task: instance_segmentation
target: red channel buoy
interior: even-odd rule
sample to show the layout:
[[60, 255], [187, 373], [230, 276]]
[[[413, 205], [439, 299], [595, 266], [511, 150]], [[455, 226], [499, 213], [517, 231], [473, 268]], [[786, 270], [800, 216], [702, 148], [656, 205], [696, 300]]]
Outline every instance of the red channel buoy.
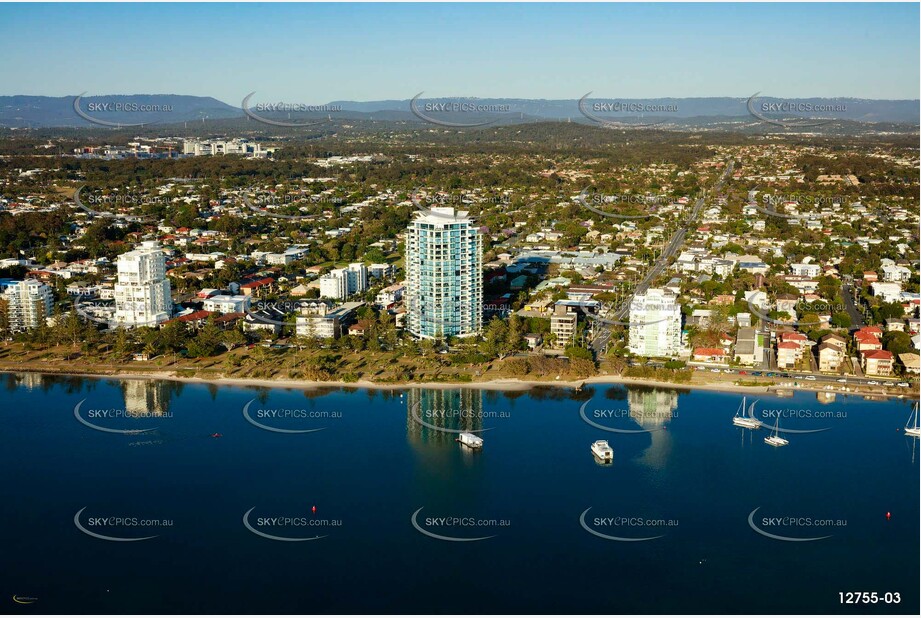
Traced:
[[311, 510], [313, 512], [311, 513], [316, 513], [317, 509], [316, 505], [315, 507], [314, 505]]
[[886, 519], [889, 520], [891, 519], [891, 512], [887, 512], [886, 515]]

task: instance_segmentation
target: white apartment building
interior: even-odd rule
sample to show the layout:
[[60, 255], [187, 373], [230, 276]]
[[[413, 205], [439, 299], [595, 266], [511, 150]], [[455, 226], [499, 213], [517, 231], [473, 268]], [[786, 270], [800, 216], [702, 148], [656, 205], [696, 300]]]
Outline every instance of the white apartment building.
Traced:
[[872, 282], [870, 286], [873, 295], [882, 298], [883, 301], [888, 303], [901, 301], [902, 287], [900, 283], [890, 282]]
[[681, 340], [681, 311], [675, 295], [658, 288], [650, 288], [643, 294], [635, 295], [630, 305], [629, 320], [628, 349], [632, 354], [650, 357], [669, 357], [679, 355]]
[[340, 300], [344, 299], [354, 294], [364, 292], [368, 287], [368, 269], [363, 263], [352, 263], [346, 268], [334, 269], [319, 279], [321, 297]]
[[251, 304], [251, 296], [241, 295], [214, 295], [204, 300], [203, 305], [203, 310], [211, 312], [215, 312], [223, 314], [232, 313], [242, 313], [248, 310]]
[[795, 263], [790, 266], [790, 274], [798, 276], [811, 278], [819, 276], [822, 270], [820, 265], [812, 263]]
[[473, 336], [482, 330], [483, 285], [482, 264], [483, 243], [481, 233], [466, 211], [456, 211], [451, 207], [435, 206], [427, 213], [418, 213], [407, 229], [405, 265], [406, 275], [406, 329], [416, 337], [431, 339], [446, 336]]
[[395, 303], [400, 302], [403, 298], [405, 287], [403, 284], [394, 284], [385, 288], [379, 292], [375, 300], [375, 305], [382, 310], [387, 308]]
[[886, 282], [907, 282], [912, 280], [912, 270], [906, 267], [893, 264], [885, 264], [881, 267], [882, 279]]
[[578, 314], [568, 312], [565, 306], [557, 305], [551, 318], [550, 331], [556, 338], [556, 347], [563, 348], [572, 343], [575, 334], [577, 329], [578, 319]]
[[394, 272], [393, 265], [384, 263], [386, 264], [372, 264], [369, 269], [370, 276], [375, 278], [386, 279], [393, 277]]
[[117, 256], [117, 282], [115, 286], [115, 324], [128, 327], [143, 326], [154, 326], [169, 319], [172, 312], [172, 305], [170, 284], [166, 276], [165, 255], [156, 241], [145, 241], [139, 248]]
[[49, 286], [37, 280], [28, 279], [23, 281], [9, 282], [2, 291], [2, 298], [5, 302], [8, 324], [11, 332], [18, 332], [35, 328], [42, 324], [51, 315], [52, 307], [52, 291]]

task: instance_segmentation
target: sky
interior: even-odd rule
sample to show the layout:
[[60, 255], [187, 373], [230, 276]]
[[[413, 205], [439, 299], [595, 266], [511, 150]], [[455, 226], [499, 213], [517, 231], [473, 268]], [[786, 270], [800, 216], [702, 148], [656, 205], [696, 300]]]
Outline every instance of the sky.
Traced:
[[257, 100], [315, 104], [338, 100], [407, 99], [424, 90], [426, 98], [452, 96], [575, 99], [592, 90], [597, 97], [747, 97], [758, 91], [773, 97], [852, 97], [878, 99], [919, 99], [919, 4], [792, 4], [251, 4], [0, 4], [0, 95], [186, 94], [212, 97], [237, 106], [249, 92], [257, 91]]

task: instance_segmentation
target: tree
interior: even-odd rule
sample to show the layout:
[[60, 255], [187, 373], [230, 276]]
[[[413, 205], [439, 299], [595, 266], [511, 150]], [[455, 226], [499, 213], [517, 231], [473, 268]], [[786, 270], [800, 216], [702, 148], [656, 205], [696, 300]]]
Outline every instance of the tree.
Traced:
[[841, 312], [836, 312], [832, 315], [831, 322], [832, 325], [838, 328], [849, 328], [852, 322], [849, 314], [845, 311], [839, 311]]
[[224, 334], [216, 324], [212, 315], [207, 318], [206, 323], [195, 337], [188, 345], [188, 352], [191, 357], [196, 358], [208, 357], [217, 354], [219, 348], [224, 338]]
[[885, 349], [895, 355], [906, 353], [912, 351], [912, 342], [909, 334], [901, 331], [889, 331], [884, 334], [882, 342]]
[[221, 339], [221, 343], [228, 351], [233, 349], [238, 346], [243, 345], [248, 341], [245, 336], [237, 327], [223, 331]]
[[570, 360], [579, 359], [594, 361], [593, 353], [589, 350], [580, 346], [570, 345], [565, 348], [565, 354]]

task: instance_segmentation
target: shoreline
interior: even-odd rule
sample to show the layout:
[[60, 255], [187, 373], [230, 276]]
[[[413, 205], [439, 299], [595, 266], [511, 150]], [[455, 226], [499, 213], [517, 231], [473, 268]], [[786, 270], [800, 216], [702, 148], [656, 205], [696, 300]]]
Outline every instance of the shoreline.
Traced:
[[580, 389], [586, 386], [603, 385], [618, 385], [677, 390], [689, 390], [749, 394], [774, 394], [778, 391], [827, 393], [836, 395], [866, 397], [886, 399], [918, 399], [917, 393], [910, 395], [869, 393], [865, 392], [828, 390], [808, 385], [793, 387], [776, 384], [768, 386], [745, 386], [715, 383], [690, 383], [686, 384], [611, 375], [602, 375], [576, 380], [560, 380], [546, 381], [511, 378], [477, 382], [434, 382], [378, 383], [362, 380], [352, 382], [254, 378], [205, 378], [177, 376], [173, 372], [101, 373], [90, 372], [0, 368], [0, 374], [32, 374], [120, 380], [159, 380], [195, 384], [242, 387], [275, 388], [293, 390], [316, 390], [326, 388], [346, 388], [395, 391], [417, 388], [450, 390], [466, 388], [493, 391], [523, 392], [542, 387]]

